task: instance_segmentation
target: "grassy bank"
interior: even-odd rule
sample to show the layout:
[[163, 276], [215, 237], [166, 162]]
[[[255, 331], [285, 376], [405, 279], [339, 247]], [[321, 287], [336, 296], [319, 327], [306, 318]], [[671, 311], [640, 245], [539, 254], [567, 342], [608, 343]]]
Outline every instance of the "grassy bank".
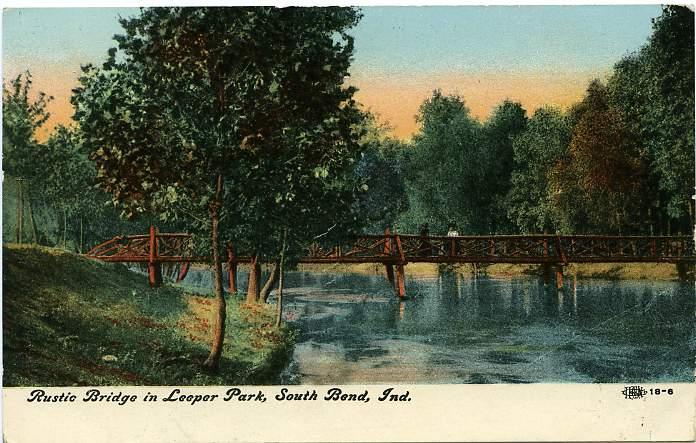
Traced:
[[274, 383], [292, 348], [292, 332], [286, 329], [278, 330], [273, 327], [273, 312], [270, 306], [247, 307], [234, 297], [229, 297], [226, 342], [218, 374], [210, 375], [200, 371], [200, 365], [208, 355], [213, 319], [214, 299], [210, 296], [190, 294], [173, 287], [150, 289], [145, 276], [131, 272], [122, 265], [102, 263], [52, 249], [9, 245], [3, 248], [3, 292], [4, 386], [119, 385], [162, 385], [255, 384]]
[[[586, 278], [648, 280], [678, 280], [679, 278], [676, 265], [665, 263], [635, 263], [615, 264], [588, 263], [586, 264], [571, 264], [565, 267], [564, 274], [568, 276], [575, 275], [580, 278]], [[538, 265], [502, 264], [494, 264], [486, 266], [480, 266], [477, 272], [492, 277], [508, 278], [527, 275], [542, 275], [542, 268]], [[383, 275], [384, 265], [366, 263], [364, 264], [344, 264], [300, 265], [300, 270], [311, 272], [338, 272]], [[406, 268], [406, 276], [432, 277], [437, 276], [439, 272], [438, 265], [430, 263], [409, 263]], [[454, 271], [466, 275], [473, 275], [474, 269], [472, 265], [460, 265], [449, 268]]]

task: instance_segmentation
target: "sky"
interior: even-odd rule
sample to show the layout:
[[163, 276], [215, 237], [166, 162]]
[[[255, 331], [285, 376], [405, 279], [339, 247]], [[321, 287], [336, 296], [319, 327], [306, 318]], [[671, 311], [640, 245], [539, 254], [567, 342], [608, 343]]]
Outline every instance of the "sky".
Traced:
[[[358, 87], [357, 100], [391, 126], [394, 135], [408, 140], [417, 129], [415, 118], [420, 104], [436, 89], [461, 95], [477, 119], [485, 120], [495, 106], [505, 99], [519, 100], [530, 114], [544, 104], [567, 107], [581, 98], [590, 80], [607, 77], [615, 63], [623, 56], [640, 48], [651, 34], [651, 20], [662, 12], [659, 5], [606, 6], [480, 6], [364, 7], [362, 20], [352, 32], [355, 38], [355, 54], [349, 82]], [[24, 9], [5, 9], [3, 17], [3, 77], [5, 81], [28, 69], [32, 74], [36, 88], [56, 97], [50, 107], [52, 115], [45, 132], [58, 123], [69, 123], [72, 113], [69, 98], [82, 64], [103, 62], [109, 47], [115, 46], [112, 36], [122, 31], [116, 17], [136, 15], [139, 10], [132, 8]]]

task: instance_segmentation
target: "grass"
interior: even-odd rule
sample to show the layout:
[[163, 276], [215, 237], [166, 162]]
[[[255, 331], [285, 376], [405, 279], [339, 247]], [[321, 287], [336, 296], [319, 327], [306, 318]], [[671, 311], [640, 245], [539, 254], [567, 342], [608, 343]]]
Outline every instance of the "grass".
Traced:
[[132, 272], [122, 265], [101, 263], [55, 249], [6, 245], [3, 249], [3, 316], [4, 386], [161, 385], [214, 385], [275, 383], [292, 349], [293, 330], [273, 328], [274, 313], [269, 305], [245, 306], [237, 296], [228, 297], [228, 316], [225, 345], [218, 374], [208, 374], [201, 370], [201, 364], [208, 355], [215, 302], [211, 295], [192, 294], [169, 286], [150, 290], [145, 276]]
[[[676, 265], [665, 263], [624, 263], [620, 264], [585, 263], [581, 264], [570, 264], [564, 268], [564, 274], [585, 278], [648, 280], [678, 280], [679, 278]], [[325, 264], [300, 265], [298, 270], [312, 272], [340, 272], [384, 275], [384, 266], [380, 264], [365, 263], [365, 264]], [[492, 264], [490, 265], [478, 265], [479, 272], [492, 277], [511, 277], [527, 275], [542, 275], [541, 265], [505, 264]], [[409, 263], [405, 268], [407, 276], [426, 277], [438, 276], [439, 271], [438, 264], [428, 263]], [[473, 275], [473, 266], [468, 264], [449, 266], [450, 270], [466, 275]]]

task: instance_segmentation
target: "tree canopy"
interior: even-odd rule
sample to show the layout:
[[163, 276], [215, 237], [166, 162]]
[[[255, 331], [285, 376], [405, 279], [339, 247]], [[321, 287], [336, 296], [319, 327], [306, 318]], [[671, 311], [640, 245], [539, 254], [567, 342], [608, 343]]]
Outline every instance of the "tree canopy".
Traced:
[[662, 15], [653, 21], [653, 32], [647, 44], [639, 51], [625, 57], [615, 65], [614, 74], [608, 84], [612, 101], [625, 117], [628, 128], [635, 134], [648, 162], [650, 187], [658, 191], [647, 205], [652, 209], [658, 221], [666, 219], [669, 230], [672, 219], [682, 226], [688, 213], [690, 220], [685, 225], [693, 225], [693, 203], [691, 199], [694, 182], [694, 13], [684, 6], [665, 6]]
[[[85, 143], [97, 165], [100, 183], [130, 216], [148, 210], [157, 211], [163, 218], [183, 220], [201, 238], [209, 237], [214, 262], [215, 290], [219, 304], [216, 338], [207, 365], [215, 368], [219, 359], [225, 322], [220, 259], [221, 238], [244, 237], [254, 254], [270, 253], [277, 245], [278, 232], [293, 219], [293, 231], [304, 238], [330, 226], [331, 219], [344, 217], [355, 187], [347, 178], [360, 153], [358, 125], [362, 117], [352, 97], [356, 89], [344, 85], [352, 55], [354, 39], [346, 32], [361, 18], [353, 8], [293, 8], [251, 7], [245, 8], [145, 8], [138, 17], [120, 21], [126, 33], [115, 37], [119, 46], [110, 50], [108, 60], [100, 67], [86, 66], [74, 95], [75, 115], [85, 136]], [[323, 202], [323, 206], [307, 207], [310, 202]]]

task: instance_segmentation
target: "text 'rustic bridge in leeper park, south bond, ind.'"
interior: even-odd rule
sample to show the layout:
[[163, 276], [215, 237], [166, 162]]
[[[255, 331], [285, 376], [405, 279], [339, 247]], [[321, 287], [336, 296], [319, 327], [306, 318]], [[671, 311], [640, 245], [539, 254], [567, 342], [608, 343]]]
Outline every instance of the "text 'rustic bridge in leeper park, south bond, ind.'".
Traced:
[[[562, 288], [563, 266], [572, 263], [628, 263], [632, 262], [685, 264], [696, 263], [693, 236], [609, 236], [587, 235], [506, 235], [471, 236], [430, 236], [390, 234], [388, 229], [384, 235], [360, 235], [345, 244], [328, 248], [313, 244], [308, 247], [306, 255], [299, 259], [299, 263], [380, 263], [385, 265], [387, 277], [399, 296], [405, 297], [405, 264], [416, 262], [455, 264], [465, 263], [543, 264], [547, 280], [552, 266], [556, 271], [557, 288]], [[184, 280], [191, 263], [206, 263], [211, 261], [210, 257], [193, 255], [192, 235], [184, 233], [160, 233], [152, 226], [149, 234], [116, 237], [97, 246], [87, 252], [86, 256], [108, 262], [137, 263], [147, 264], [150, 284], [155, 287], [161, 284], [161, 264], [180, 264], [177, 281]], [[236, 255], [233, 245], [227, 244], [227, 267], [230, 291], [237, 292], [237, 264], [252, 263], [253, 257]]]

